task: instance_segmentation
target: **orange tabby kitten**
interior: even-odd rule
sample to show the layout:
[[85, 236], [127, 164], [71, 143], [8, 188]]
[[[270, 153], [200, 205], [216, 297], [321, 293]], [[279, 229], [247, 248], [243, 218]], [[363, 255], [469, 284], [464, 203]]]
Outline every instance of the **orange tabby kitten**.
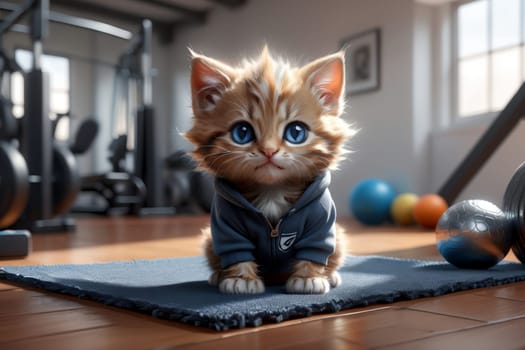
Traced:
[[224, 293], [263, 293], [265, 283], [285, 283], [289, 293], [325, 293], [342, 282], [337, 271], [344, 258], [343, 232], [335, 223], [335, 208], [328, 189], [330, 173], [344, 153], [343, 144], [350, 135], [351, 127], [340, 117], [344, 102], [344, 52], [339, 52], [316, 60], [302, 67], [292, 67], [285, 62], [274, 60], [266, 47], [259, 58], [240, 67], [232, 67], [213, 59], [192, 52], [191, 88], [194, 124], [185, 137], [197, 147], [192, 154], [204, 168], [216, 176], [216, 192], [211, 214], [211, 234], [206, 233], [204, 246], [209, 265], [213, 272], [208, 281]]

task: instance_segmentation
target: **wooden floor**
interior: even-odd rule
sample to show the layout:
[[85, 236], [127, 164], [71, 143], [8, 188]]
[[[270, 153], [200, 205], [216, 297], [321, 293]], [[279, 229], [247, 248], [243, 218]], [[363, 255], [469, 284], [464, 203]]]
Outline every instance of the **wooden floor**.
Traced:
[[[0, 349], [226, 349], [358, 349], [377, 348], [400, 349], [525, 349], [525, 283], [520, 283], [386, 305], [375, 306], [252, 328], [219, 333], [214, 331], [156, 319], [148, 316], [69, 297], [47, 293], [34, 289], [24, 289], [14, 284], [0, 283]], [[77, 219], [78, 227], [76, 233], [35, 234], [33, 253], [26, 259], [0, 260], [0, 266], [13, 265], [69, 263], [80, 263], [196, 255], [200, 253], [198, 232], [208, 219], [204, 217], [180, 217], [166, 218], [116, 218], [85, 217]], [[379, 229], [362, 228], [345, 220], [339, 221], [350, 230], [348, 246], [349, 254], [376, 254], [399, 257], [439, 259], [432, 232], [383, 227]]]

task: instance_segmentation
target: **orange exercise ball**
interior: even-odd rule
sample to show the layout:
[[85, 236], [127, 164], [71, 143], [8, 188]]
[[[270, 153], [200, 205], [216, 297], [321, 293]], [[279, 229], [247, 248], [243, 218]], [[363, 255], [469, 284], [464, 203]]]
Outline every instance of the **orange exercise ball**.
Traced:
[[444, 212], [448, 209], [448, 205], [446, 201], [440, 196], [436, 194], [427, 194], [420, 197], [413, 209], [413, 216], [417, 223], [424, 227], [428, 229], [435, 229], [437, 223]]

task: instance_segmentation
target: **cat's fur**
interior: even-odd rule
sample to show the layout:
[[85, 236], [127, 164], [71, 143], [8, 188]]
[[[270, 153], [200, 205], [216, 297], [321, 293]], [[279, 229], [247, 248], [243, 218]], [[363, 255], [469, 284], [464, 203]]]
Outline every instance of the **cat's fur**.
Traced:
[[[197, 147], [192, 154], [200, 163], [202, 167], [218, 177], [226, 179], [273, 223], [286, 213], [316, 176], [326, 170], [335, 168], [345, 152], [343, 145], [353, 130], [340, 116], [344, 107], [344, 53], [340, 52], [318, 59], [302, 67], [292, 67], [287, 63], [273, 59], [266, 46], [257, 61], [246, 61], [243, 66], [233, 67], [205, 56], [192, 52], [191, 77], [192, 104], [194, 115], [193, 127], [184, 136]], [[285, 276], [287, 291], [295, 293], [324, 293], [341, 282], [337, 269], [342, 263], [345, 246], [343, 242], [344, 234], [338, 226], [335, 253], [329, 258], [327, 266], [304, 260], [295, 262], [289, 275]], [[257, 270], [257, 261], [240, 262], [221, 270], [220, 259], [214, 251], [208, 230], [203, 245], [212, 272], [209, 282], [225, 293], [259, 293], [264, 291], [264, 284]], [[299, 121], [308, 127], [308, 137], [304, 143], [294, 144], [285, 141], [283, 137], [284, 128], [292, 121]], [[255, 133], [255, 140], [246, 144], [237, 144], [232, 140], [231, 127], [239, 121], [249, 122]], [[278, 276], [265, 276], [265, 282], [282, 281]]]

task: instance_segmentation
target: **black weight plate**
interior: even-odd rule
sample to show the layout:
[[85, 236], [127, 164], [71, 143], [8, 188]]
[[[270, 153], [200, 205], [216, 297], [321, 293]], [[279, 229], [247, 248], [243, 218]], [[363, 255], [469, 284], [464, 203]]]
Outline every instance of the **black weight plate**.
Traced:
[[525, 236], [523, 236], [519, 223], [519, 209], [521, 200], [523, 195], [523, 191], [521, 182], [523, 182], [524, 171], [524, 167], [520, 166], [516, 171], [508, 185], [503, 200], [503, 209], [507, 216], [509, 223], [509, 227], [513, 232], [514, 240], [515, 242], [512, 248], [514, 253], [521, 261], [525, 256]]
[[65, 147], [58, 145], [54, 145], [53, 150], [53, 215], [56, 216], [63, 214], [71, 207], [77, 196], [80, 189], [80, 178], [75, 158], [71, 152]]
[[12, 114], [12, 103], [4, 97], [0, 96], [0, 138], [3, 140], [12, 139], [16, 137], [18, 131], [17, 120]]
[[524, 215], [525, 205], [525, 163], [522, 163], [518, 168], [509, 183], [505, 192], [503, 200], [503, 210], [506, 214], [509, 221], [509, 227], [513, 230], [514, 242], [512, 249], [517, 258], [523, 263], [525, 263], [525, 219]]
[[4, 141], [0, 141], [0, 228], [8, 227], [16, 221], [22, 213], [26, 206], [29, 192], [29, 173], [25, 160], [15, 147]]
[[524, 191], [522, 191], [520, 203], [517, 209], [518, 213], [515, 224], [517, 228], [517, 232], [514, 246], [513, 247], [513, 251], [514, 253], [522, 263], [525, 263], [525, 188]]

